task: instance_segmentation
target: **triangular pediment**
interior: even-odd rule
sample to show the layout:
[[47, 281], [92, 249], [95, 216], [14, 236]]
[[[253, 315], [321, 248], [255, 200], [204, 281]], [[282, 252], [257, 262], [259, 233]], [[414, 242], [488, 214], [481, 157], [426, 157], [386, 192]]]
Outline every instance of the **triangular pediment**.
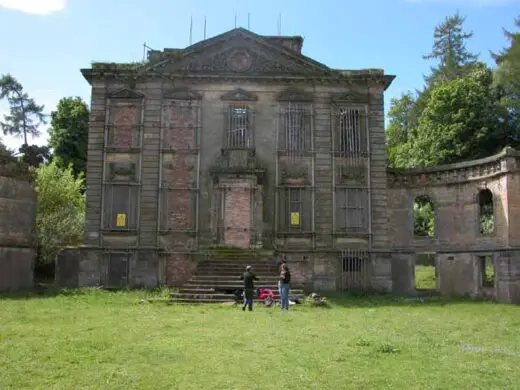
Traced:
[[188, 87], [180, 87], [165, 92], [164, 97], [165, 98], [180, 100], [200, 100], [202, 99], [202, 95]]
[[238, 88], [225, 94], [221, 96], [221, 100], [226, 101], [254, 101], [258, 100], [258, 97], [248, 92], [243, 89]]
[[349, 103], [368, 103], [370, 99], [369, 93], [364, 93], [359, 91], [351, 90], [353, 91], [348, 91], [342, 94], [333, 95], [331, 98], [331, 102], [336, 104]]
[[124, 88], [110, 93], [109, 91], [108, 96], [108, 97], [112, 99], [141, 99], [145, 96], [142, 93], [128, 88]]
[[277, 96], [277, 100], [280, 101], [304, 102], [309, 102], [314, 100], [314, 99], [313, 95], [300, 89], [292, 88], [290, 88], [283, 91]]
[[271, 43], [261, 36], [241, 28], [232, 30], [213, 38], [200, 42], [172, 55], [165, 55], [164, 59], [148, 66], [146, 71], [167, 74], [200, 75], [272, 76], [286, 75], [291, 76], [329, 76], [335, 74], [333, 70], [307, 57]]

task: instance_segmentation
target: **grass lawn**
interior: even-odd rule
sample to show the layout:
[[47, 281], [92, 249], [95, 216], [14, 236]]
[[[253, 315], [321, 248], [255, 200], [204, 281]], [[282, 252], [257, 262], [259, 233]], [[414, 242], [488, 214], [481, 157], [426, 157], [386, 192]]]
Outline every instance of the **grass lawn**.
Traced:
[[278, 389], [518, 389], [520, 378], [520, 307], [481, 302], [432, 300], [422, 301], [384, 297], [346, 298], [334, 300], [330, 309], [298, 306], [288, 313], [262, 307], [251, 313], [227, 306], [174, 306], [161, 303], [139, 303], [140, 299], [152, 295], [144, 292], [106, 292], [95, 290], [82, 290], [72, 293], [48, 297], [0, 296], [0, 389]]
[[415, 265], [415, 276], [416, 288], [423, 289], [436, 289], [436, 273], [435, 266]]

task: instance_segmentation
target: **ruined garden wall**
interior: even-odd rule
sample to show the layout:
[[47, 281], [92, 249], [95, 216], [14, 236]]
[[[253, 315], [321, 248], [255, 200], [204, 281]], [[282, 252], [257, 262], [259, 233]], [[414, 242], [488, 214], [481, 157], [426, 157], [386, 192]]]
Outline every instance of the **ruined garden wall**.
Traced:
[[29, 289], [33, 287], [33, 270], [36, 257], [36, 233], [35, 229], [36, 217], [36, 194], [32, 185], [26, 180], [20, 178], [15, 175], [11, 177], [1, 176], [5, 167], [0, 164], [0, 291], [7, 291]]
[[[417, 254], [425, 252], [436, 252], [437, 288], [444, 295], [461, 295], [480, 296], [489, 295], [501, 301], [520, 303], [520, 261], [518, 247], [520, 232], [517, 228], [518, 224], [520, 169], [520, 153], [507, 147], [502, 153], [484, 159], [426, 169], [388, 170], [388, 208], [389, 226], [394, 235], [391, 240], [393, 255], [392, 263], [393, 291], [412, 295], [415, 291], [414, 268]], [[414, 201], [419, 196], [427, 196], [434, 204], [435, 233], [433, 237], [415, 237], [414, 232]], [[482, 233], [480, 229], [480, 214], [479, 193], [485, 190], [491, 191], [493, 204], [494, 232]], [[492, 259], [494, 274], [494, 283], [491, 289], [484, 286], [482, 259], [485, 255]]]

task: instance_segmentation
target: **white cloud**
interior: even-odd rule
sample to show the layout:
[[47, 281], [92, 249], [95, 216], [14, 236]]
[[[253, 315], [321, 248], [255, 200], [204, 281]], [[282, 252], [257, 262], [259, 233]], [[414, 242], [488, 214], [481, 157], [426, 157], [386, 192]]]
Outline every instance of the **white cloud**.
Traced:
[[65, 9], [67, 0], [0, 0], [0, 8], [5, 8], [20, 11], [26, 13], [40, 15], [48, 15]]
[[446, 4], [458, 4], [463, 5], [483, 7], [488, 6], [502, 6], [510, 4], [520, 3], [520, 0], [406, 0], [406, 2], [413, 3], [423, 3]]

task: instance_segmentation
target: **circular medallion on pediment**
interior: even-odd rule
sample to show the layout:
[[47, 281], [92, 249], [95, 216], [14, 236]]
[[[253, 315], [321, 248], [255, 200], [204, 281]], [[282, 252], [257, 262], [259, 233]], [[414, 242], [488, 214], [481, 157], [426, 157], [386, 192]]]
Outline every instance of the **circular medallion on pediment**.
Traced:
[[236, 51], [232, 53], [228, 60], [228, 65], [233, 71], [238, 72], [242, 72], [246, 71], [251, 67], [252, 63], [252, 58], [250, 54], [246, 51], [240, 50], [241, 51]]

